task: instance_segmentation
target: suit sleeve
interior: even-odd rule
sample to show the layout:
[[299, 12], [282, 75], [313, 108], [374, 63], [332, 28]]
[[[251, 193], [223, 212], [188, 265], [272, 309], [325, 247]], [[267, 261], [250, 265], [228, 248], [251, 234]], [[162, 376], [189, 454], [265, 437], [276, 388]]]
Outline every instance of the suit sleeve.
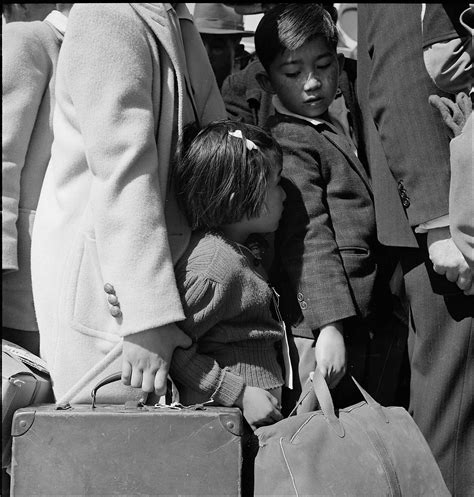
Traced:
[[[359, 79], [364, 71], [368, 71], [364, 77], [366, 88], [360, 85], [361, 96], [367, 99], [367, 118], [373, 120], [391, 175], [400, 191], [404, 191], [408, 200], [405, 212], [411, 227], [448, 214], [449, 175], [449, 142], [442, 120], [427, 100], [431, 94], [443, 94], [433, 83], [424, 66], [421, 21], [421, 4], [393, 4], [360, 4], [358, 9], [359, 31], [362, 42], [359, 52]], [[377, 163], [372, 163], [371, 168], [378, 168]], [[401, 74], [395, 79], [393, 74]]]
[[287, 196], [284, 213], [278, 230], [279, 248], [282, 262], [294, 292], [300, 295], [306, 305], [302, 310], [305, 320], [313, 331], [324, 325], [353, 316], [357, 314], [351, 294], [349, 285], [335, 238], [330, 213], [327, 206], [325, 184], [320, 167], [318, 154], [308, 136], [292, 136], [284, 126], [276, 132], [271, 130], [275, 137], [282, 146], [284, 152], [283, 165], [283, 174]]
[[20, 197], [20, 180], [33, 129], [35, 125], [40, 104], [51, 77], [52, 67], [47, 55], [42, 48], [41, 41], [24, 23], [13, 23], [4, 26], [2, 37], [2, 101], [3, 105], [2, 126], [2, 265], [2, 270], [19, 270], [17, 247], [18, 237], [16, 223], [17, 222]]
[[223, 319], [223, 312], [227, 311], [232, 305], [228, 298], [228, 294], [221, 284], [201, 276], [190, 277], [185, 280], [178, 277], [178, 285], [182, 288], [185, 311], [188, 318], [179, 324], [185, 333], [193, 339], [193, 345], [188, 349], [176, 348], [170, 370], [171, 377], [176, 381], [198, 392], [203, 392], [220, 404], [226, 406], [234, 405], [244, 386], [243, 378], [221, 367], [213, 358], [198, 351], [199, 340]]
[[65, 82], [76, 113], [77, 125], [81, 133], [92, 178], [90, 188], [90, 206], [101, 274], [104, 279], [120, 286], [120, 303], [129, 324], [120, 331], [123, 336], [182, 320], [184, 316], [175, 282], [164, 211], [164, 196], [167, 186], [160, 183], [158, 170], [169, 165], [159, 164], [155, 134], [155, 117], [152, 97], [154, 86], [167, 79], [155, 73], [151, 50], [144, 25], [125, 9], [129, 6], [117, 4], [117, 8], [104, 4], [76, 4], [72, 10], [63, 47], [68, 56], [64, 56]]

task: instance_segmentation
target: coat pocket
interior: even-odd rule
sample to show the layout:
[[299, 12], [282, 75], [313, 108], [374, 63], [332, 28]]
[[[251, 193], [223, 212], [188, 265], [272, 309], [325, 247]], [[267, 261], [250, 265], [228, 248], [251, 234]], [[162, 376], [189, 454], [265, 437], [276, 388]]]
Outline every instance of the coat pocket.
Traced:
[[76, 272], [72, 279], [70, 287], [73, 293], [72, 320], [72, 326], [82, 333], [112, 342], [120, 341], [119, 326], [116, 319], [111, 316], [107, 299], [107, 295], [104, 290], [104, 285], [95, 240], [85, 234], [82, 239]]

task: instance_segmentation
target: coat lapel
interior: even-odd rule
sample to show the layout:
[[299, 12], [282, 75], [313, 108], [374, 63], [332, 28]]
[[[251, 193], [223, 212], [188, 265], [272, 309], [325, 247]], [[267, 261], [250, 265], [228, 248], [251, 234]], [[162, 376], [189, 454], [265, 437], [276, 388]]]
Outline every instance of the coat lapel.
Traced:
[[194, 96], [188, 80], [184, 48], [179, 46], [178, 43], [171, 34], [173, 32], [166, 9], [163, 4], [158, 3], [148, 4], [129, 4], [150, 28], [165, 50], [170, 59], [175, 72], [178, 89], [178, 134], [183, 128], [183, 119], [184, 93], [186, 89], [195, 111], [196, 119], [198, 119], [197, 110], [194, 101]]

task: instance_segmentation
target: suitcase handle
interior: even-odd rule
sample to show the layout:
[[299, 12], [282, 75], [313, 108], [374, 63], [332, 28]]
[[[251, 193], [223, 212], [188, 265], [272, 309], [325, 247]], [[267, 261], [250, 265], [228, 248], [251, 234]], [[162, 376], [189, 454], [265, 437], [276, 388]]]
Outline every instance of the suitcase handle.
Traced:
[[[92, 402], [91, 408], [93, 409], [96, 408], [96, 399], [97, 391], [102, 387], [108, 384], [121, 380], [121, 372], [116, 372], [104, 378], [95, 385], [91, 392]], [[138, 402], [130, 401], [133, 403], [133, 407], [142, 407], [146, 402], [148, 397], [148, 393], [144, 392], [142, 398]], [[125, 403], [126, 407], [127, 407], [128, 402]]]

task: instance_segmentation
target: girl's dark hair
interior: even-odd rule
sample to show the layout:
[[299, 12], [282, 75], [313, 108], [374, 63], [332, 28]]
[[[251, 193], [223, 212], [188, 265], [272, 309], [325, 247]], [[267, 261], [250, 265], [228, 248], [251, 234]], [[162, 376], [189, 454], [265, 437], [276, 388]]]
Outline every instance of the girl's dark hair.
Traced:
[[[177, 198], [193, 230], [200, 229], [211, 229], [242, 220], [244, 216], [253, 217], [259, 215], [263, 206], [268, 178], [273, 168], [282, 163], [281, 148], [271, 135], [260, 127], [226, 120], [212, 122], [200, 131], [193, 125], [185, 127], [178, 151], [174, 166], [173, 180]], [[245, 140], [251, 140], [257, 148], [249, 150]], [[229, 135], [237, 130], [241, 132], [243, 138]]]
[[316, 37], [322, 36], [330, 46], [336, 50], [338, 42], [338, 33], [336, 25], [337, 19], [337, 10], [331, 5], [314, 3], [308, 4], [290, 4], [279, 4], [264, 15], [256, 28], [254, 41], [257, 55], [264, 68], [268, 71], [270, 65], [277, 56], [285, 50], [295, 50]]

